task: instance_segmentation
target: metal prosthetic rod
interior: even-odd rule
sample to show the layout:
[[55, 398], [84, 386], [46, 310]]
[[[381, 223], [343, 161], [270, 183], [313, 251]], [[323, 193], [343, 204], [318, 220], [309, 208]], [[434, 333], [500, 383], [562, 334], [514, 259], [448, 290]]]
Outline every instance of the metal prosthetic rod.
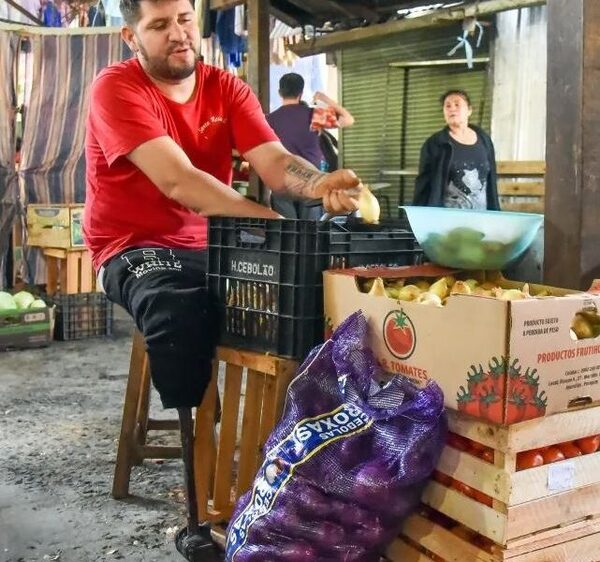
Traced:
[[177, 549], [189, 562], [221, 562], [224, 558], [211, 538], [210, 527], [208, 523], [199, 524], [194, 471], [193, 422], [191, 408], [183, 407], [177, 409], [180, 422], [182, 453], [184, 468], [184, 479], [187, 514], [187, 527], [179, 531], [175, 539]]

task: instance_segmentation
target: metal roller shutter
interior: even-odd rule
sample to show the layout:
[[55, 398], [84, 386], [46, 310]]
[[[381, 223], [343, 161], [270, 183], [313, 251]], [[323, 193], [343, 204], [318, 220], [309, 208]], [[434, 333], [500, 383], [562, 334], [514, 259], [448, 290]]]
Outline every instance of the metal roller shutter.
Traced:
[[[469, 93], [473, 104], [472, 122], [489, 131], [491, 112], [491, 94], [488, 77], [489, 63], [478, 63], [470, 71], [465, 64], [435, 65], [431, 62], [452, 60], [445, 56], [455, 42], [460, 29], [457, 25], [405, 33], [394, 38], [344, 50], [340, 53], [341, 63], [340, 95], [343, 105], [351, 111], [356, 120], [355, 125], [341, 132], [341, 153], [344, 166], [355, 169], [364, 181], [371, 183], [386, 182], [391, 186], [376, 192], [384, 213], [395, 217], [398, 204], [411, 203], [414, 184], [414, 175], [398, 175], [399, 170], [417, 170], [420, 147], [427, 137], [444, 126], [439, 97], [445, 91], [452, 88], [463, 89]], [[475, 53], [476, 58], [487, 58], [490, 48], [485, 35], [483, 44]], [[464, 50], [459, 50], [454, 59], [464, 58]]]

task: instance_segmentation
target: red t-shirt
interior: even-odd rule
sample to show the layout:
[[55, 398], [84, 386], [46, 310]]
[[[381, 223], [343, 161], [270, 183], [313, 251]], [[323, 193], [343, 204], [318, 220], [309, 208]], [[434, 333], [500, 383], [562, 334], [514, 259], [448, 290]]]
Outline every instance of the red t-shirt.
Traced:
[[171, 137], [187, 154], [194, 166], [229, 184], [232, 176], [232, 149], [236, 148], [242, 154], [263, 143], [278, 140], [265, 118], [259, 102], [247, 84], [225, 71], [202, 63], [197, 64], [197, 90], [190, 101], [182, 104], [169, 99], [152, 83], [135, 58], [106, 68], [97, 77], [92, 85], [86, 137], [87, 186], [83, 231], [86, 244], [91, 251], [96, 270], [112, 256], [129, 247], [145, 245], [184, 248], [206, 248], [208, 220], [168, 198], [125, 156], [145, 142], [165, 135]]

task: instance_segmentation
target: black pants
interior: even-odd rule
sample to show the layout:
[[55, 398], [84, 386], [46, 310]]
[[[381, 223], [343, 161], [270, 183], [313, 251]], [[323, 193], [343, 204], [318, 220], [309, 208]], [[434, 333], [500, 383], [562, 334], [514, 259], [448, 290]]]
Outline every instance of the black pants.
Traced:
[[132, 248], [114, 257], [103, 265], [102, 283], [109, 299], [125, 308], [131, 315], [145, 338], [152, 380], [160, 395], [164, 408], [193, 407], [200, 404], [211, 377], [211, 363], [214, 353], [218, 332], [216, 318], [206, 288], [207, 251], [158, 248]]

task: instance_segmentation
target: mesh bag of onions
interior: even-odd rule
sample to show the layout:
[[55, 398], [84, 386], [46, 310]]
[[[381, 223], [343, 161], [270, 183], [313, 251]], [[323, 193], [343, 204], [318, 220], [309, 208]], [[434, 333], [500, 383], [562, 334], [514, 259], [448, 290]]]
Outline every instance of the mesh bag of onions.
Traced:
[[404, 518], [417, 508], [424, 486], [435, 467], [445, 442], [447, 426], [441, 389], [432, 381], [422, 390], [400, 376], [383, 383], [375, 383], [385, 379], [367, 343], [368, 325], [362, 313], [357, 312], [340, 325], [330, 340], [312, 352], [289, 387], [283, 416], [266, 443], [264, 459], [251, 489], [238, 500], [227, 531], [226, 560], [230, 562], [378, 562], [386, 547], [397, 534]]

